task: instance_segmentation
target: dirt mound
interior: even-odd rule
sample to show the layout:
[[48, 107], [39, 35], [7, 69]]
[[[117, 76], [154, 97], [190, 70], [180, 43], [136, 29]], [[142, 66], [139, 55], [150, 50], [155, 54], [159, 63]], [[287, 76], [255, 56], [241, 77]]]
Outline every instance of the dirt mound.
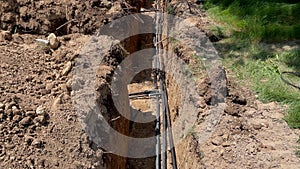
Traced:
[[41, 34], [45, 35], [51, 33], [55, 33], [58, 35], [63, 35], [71, 33], [77, 33], [92, 34], [104, 24], [110, 21], [109, 17], [113, 19], [123, 16], [128, 10], [125, 2], [116, 2], [96, 0], [80, 1], [72, 0], [68, 1], [52, 0], [31, 0], [27, 1], [17, 0], [3, 0], [0, 5], [0, 29], [8, 30], [14, 33], [20, 33]]
[[54, 52], [48, 54], [34, 41], [39, 36], [13, 34], [13, 40], [7, 46], [0, 46], [1, 70], [0, 84], [1, 88], [0, 109], [0, 133], [1, 137], [0, 142], [0, 168], [90, 168], [97, 166], [102, 166], [101, 160], [102, 158], [101, 151], [97, 149], [93, 150], [95, 147], [88, 139], [77, 120], [76, 114], [72, 107], [70, 96], [71, 81], [72, 73], [63, 73], [73, 60], [77, 54], [76, 49], [80, 49], [86, 38], [82, 35], [72, 35], [61, 38], [61, 48]]

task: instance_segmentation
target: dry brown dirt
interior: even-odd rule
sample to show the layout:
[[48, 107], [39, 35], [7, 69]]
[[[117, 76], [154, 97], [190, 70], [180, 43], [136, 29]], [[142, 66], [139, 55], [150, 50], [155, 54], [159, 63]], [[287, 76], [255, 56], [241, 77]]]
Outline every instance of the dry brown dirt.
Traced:
[[[127, 13], [128, 11], [126, 3], [94, 0], [84, 1], [59, 1], [47, 0], [41, 1], [5, 0], [0, 3], [0, 29], [12, 31], [12, 37], [0, 36], [0, 168], [112, 168], [125, 163], [124, 168], [154, 168], [154, 159], [128, 159], [111, 155], [93, 143], [84, 131], [71, 102], [73, 66], [82, 49], [91, 36], [90, 34], [95, 31], [102, 25]], [[300, 168], [300, 163], [295, 154], [298, 147], [299, 130], [291, 130], [283, 119], [287, 108], [275, 102], [265, 103], [258, 101], [252, 91], [239, 85], [230, 72], [225, 68], [227, 76], [227, 90], [226, 107], [222, 114], [222, 118], [212, 136], [204, 142], [199, 141], [201, 136], [197, 135], [203, 129], [201, 125], [207, 116], [210, 108], [211, 94], [209, 90], [210, 83], [197, 68], [199, 60], [195, 60], [184, 48], [178, 48], [177, 53], [201, 78], [197, 81], [200, 97], [198, 102], [200, 106], [198, 115], [197, 124], [183, 142], [176, 146], [178, 168], [188, 168], [192, 169], [201, 168], [288, 168], [292, 169]], [[201, 11], [194, 10], [194, 14], [190, 14], [187, 4], [173, 1], [171, 5], [178, 5], [175, 12], [193, 22], [204, 31], [206, 24], [210, 24]], [[103, 89], [101, 95], [107, 94], [106, 88], [109, 84], [112, 72], [118, 63], [114, 54], [109, 54], [106, 65], [101, 67], [98, 72], [100, 89]], [[51, 51], [35, 41], [38, 37], [45, 40], [45, 36], [54, 31], [59, 37], [61, 44], [57, 50]], [[179, 103], [176, 99], [180, 92], [175, 84], [169, 81], [168, 85], [173, 122], [176, 122], [176, 107]], [[146, 127], [141, 124], [128, 124], [132, 126], [128, 131], [131, 136], [143, 136], [150, 135], [153, 130], [153, 126]], [[151, 88], [152, 83], [148, 79], [135, 82], [128, 87], [130, 92], [134, 92]], [[130, 102], [136, 108], [146, 112], [150, 108], [148, 100], [139, 100]], [[109, 103], [106, 106], [111, 119], [118, 117]], [[69, 21], [71, 21], [59, 30], [55, 29]], [[113, 125], [120, 129], [125, 126], [119, 126], [116, 121]]]

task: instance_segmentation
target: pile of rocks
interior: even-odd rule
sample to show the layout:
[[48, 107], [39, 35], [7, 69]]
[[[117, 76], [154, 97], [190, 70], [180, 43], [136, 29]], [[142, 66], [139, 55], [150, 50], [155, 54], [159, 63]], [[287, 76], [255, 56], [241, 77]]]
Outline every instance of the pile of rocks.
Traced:
[[[18, 104], [17, 100], [11, 99], [7, 99], [0, 103], [0, 164], [12, 164], [14, 160], [19, 162], [26, 161], [32, 161], [32, 159], [25, 159], [30, 157], [28, 156], [36, 151], [38, 151], [44, 147], [45, 143], [38, 134], [42, 127], [46, 127], [49, 122], [49, 116], [44, 106], [37, 107], [35, 111], [26, 111]], [[29, 155], [16, 153], [21, 151], [25, 151]], [[30, 162], [27, 166], [33, 165]]]
[[37, 126], [41, 126], [46, 124], [49, 118], [46, 109], [42, 106], [37, 107], [36, 111], [25, 111], [14, 101], [10, 101], [12, 102], [8, 102], [0, 103], [0, 121], [1, 125], [7, 123], [13, 123], [14, 126], [20, 126], [23, 128], [25, 128], [32, 125]]

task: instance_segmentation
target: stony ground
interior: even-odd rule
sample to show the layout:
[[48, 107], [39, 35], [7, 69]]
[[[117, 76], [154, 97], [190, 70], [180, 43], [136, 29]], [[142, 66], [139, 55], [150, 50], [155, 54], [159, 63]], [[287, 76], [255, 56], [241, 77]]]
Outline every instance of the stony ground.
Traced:
[[5, 45], [0, 46], [1, 74], [0, 124], [1, 128], [0, 133], [1, 137], [0, 152], [1, 160], [0, 164], [1, 168], [78, 168], [82, 167], [86, 168], [90, 168], [94, 165], [100, 165], [93, 162], [93, 158], [102, 158], [98, 153], [90, 148], [90, 144], [88, 140], [76, 118], [76, 114], [72, 109], [70, 97], [71, 81], [71, 75], [70, 71], [72, 64], [67, 64], [72, 62], [76, 54], [75, 48], [79, 48], [86, 38], [82, 35], [73, 35], [64, 37], [73, 40], [66, 41], [62, 40], [62, 47], [58, 50], [50, 54], [46, 54], [34, 40], [39, 36], [14, 34], [13, 39]]
[[[3, 1], [1, 9], [1, 20], [0, 25], [2, 29], [16, 30], [11, 37], [2, 31], [0, 38], [0, 168], [105, 168], [105, 153], [89, 140], [78, 120], [71, 101], [72, 83], [72, 69], [74, 65], [74, 61], [91, 35], [86, 35], [109, 20], [122, 15], [125, 10], [123, 5], [108, 3], [98, 3], [101, 1], [88, 1], [84, 4], [77, 1], [71, 1], [67, 3], [52, 1], [46, 1], [42, 5], [40, 1], [20, 1], [20, 6], [10, 5], [11, 1]], [[238, 85], [227, 69], [227, 81], [228, 95], [225, 110], [222, 114], [222, 120], [210, 139], [203, 143], [199, 143], [196, 134], [188, 137], [186, 142], [177, 148], [179, 168], [300, 168], [300, 163], [294, 152], [297, 150], [300, 132], [289, 128], [283, 119], [286, 108], [274, 102], [270, 103], [261, 103], [249, 89]], [[71, 34], [59, 36], [61, 44], [57, 50], [51, 50], [35, 41], [38, 38], [45, 39], [45, 35], [51, 32], [64, 23], [73, 19], [80, 19], [80, 23], [73, 21], [60, 33], [71, 33]], [[190, 14], [184, 14], [189, 11], [186, 4], [179, 4], [175, 12], [184, 17], [189, 18], [204, 30], [208, 21], [203, 12], [197, 20]], [[56, 17], [61, 18], [60, 22], [50, 26], [51, 20], [45, 21], [38, 18], [45, 13], [56, 13]], [[205, 120], [205, 112], [210, 106], [203, 102], [203, 111], [199, 118]], [[140, 84], [133, 84], [130, 90], [135, 91], [144, 86]], [[199, 90], [206, 90], [208, 84], [199, 82]], [[96, 7], [103, 9], [107, 16], [100, 13], [96, 14]], [[200, 122], [194, 132], [202, 129]], [[60, 13], [54, 11], [62, 11], [68, 8], [67, 13]], [[38, 9], [38, 14], [33, 15], [33, 9]], [[134, 103], [138, 107], [146, 103]], [[145, 166], [145, 162], [140, 165], [138, 161], [136, 166]], [[129, 166], [135, 165], [133, 159]], [[142, 107], [146, 110], [149, 107]]]

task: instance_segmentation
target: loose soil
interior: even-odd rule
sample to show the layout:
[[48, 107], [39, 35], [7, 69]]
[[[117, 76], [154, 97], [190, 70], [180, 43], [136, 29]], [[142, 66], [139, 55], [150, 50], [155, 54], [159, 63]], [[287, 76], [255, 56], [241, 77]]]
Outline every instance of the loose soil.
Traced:
[[[56, 1], [50, 0], [38, 1], [6, 0], [0, 3], [0, 29], [7, 30], [13, 33], [12, 38], [0, 38], [0, 168], [116, 168], [123, 165], [119, 168], [154, 168], [154, 158], [140, 159], [128, 159], [110, 154], [94, 143], [85, 132], [72, 103], [72, 79], [75, 60], [79, 56], [82, 49], [92, 36], [90, 35], [104, 24], [122, 16], [129, 12], [128, 4], [122, 1], [111, 2], [107, 1], [89, 0], [84, 2], [78, 1]], [[221, 112], [222, 116], [221, 120], [210, 138], [204, 142], [200, 142], [202, 126], [212, 105], [210, 103], [212, 95], [209, 90], [210, 82], [205, 75], [199, 75], [203, 70], [196, 65], [200, 65], [199, 60], [192, 57], [188, 50], [183, 47], [173, 47], [179, 57], [187, 63], [199, 78], [197, 82], [200, 97], [197, 102], [199, 109], [197, 123], [193, 129], [176, 148], [178, 168], [273, 168], [300, 168], [300, 163], [295, 154], [298, 147], [299, 130], [291, 130], [283, 119], [287, 108], [275, 102], [265, 103], [258, 101], [252, 91], [238, 84], [229, 70], [225, 68], [227, 80], [226, 84], [227, 88], [226, 109]], [[100, 102], [104, 95], [109, 97], [107, 88], [110, 84], [112, 72], [120, 61], [117, 57], [118, 53], [111, 51], [104, 66], [100, 66], [98, 73], [99, 98]], [[189, 12], [189, 5], [172, 0], [171, 5], [176, 7], [174, 12], [194, 23], [211, 38], [215, 37], [205, 30], [207, 25], [211, 24], [202, 11], [192, 8], [193, 15]], [[132, 123], [121, 118], [128, 125], [122, 126], [118, 125], [118, 121], [112, 122], [113, 126], [132, 136], [143, 137], [154, 135], [154, 124], [149, 124], [146, 128], [144, 124]], [[172, 123], [179, 119], [177, 112], [179, 102], [180, 91], [172, 79], [167, 80]], [[50, 50], [34, 41], [39, 38], [43, 39], [51, 32], [57, 33], [61, 44], [57, 50]], [[139, 78], [128, 86], [129, 92], [135, 92], [151, 89], [153, 85], [151, 78]], [[144, 99], [129, 102], [134, 108], [146, 113], [152, 108], [149, 100]], [[111, 107], [111, 103], [106, 103], [107, 113], [109, 120], [119, 117], [115, 108]], [[55, 29], [66, 23], [59, 30]], [[146, 73], [140, 77], [145, 77]]]

